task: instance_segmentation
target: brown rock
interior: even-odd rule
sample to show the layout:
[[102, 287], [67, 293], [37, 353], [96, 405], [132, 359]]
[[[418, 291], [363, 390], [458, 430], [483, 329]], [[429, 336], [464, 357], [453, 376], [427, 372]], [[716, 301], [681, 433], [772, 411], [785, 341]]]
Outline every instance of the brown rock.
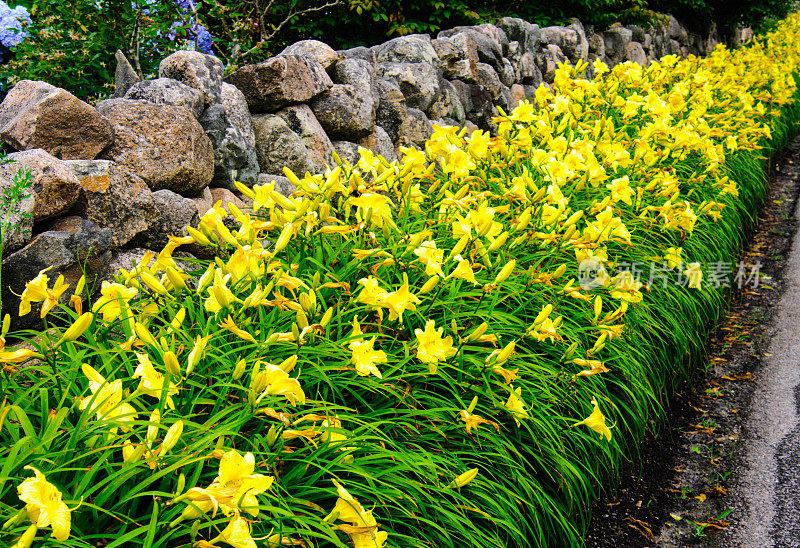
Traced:
[[227, 81], [241, 90], [244, 94], [251, 112], [258, 113], [273, 111], [290, 104], [306, 102], [331, 87], [333, 83], [323, 67], [316, 61], [303, 57], [291, 55], [280, 55], [261, 63], [242, 67], [228, 77]]
[[210, 183], [214, 173], [214, 153], [211, 142], [191, 112], [185, 108], [164, 104], [157, 104], [139, 100], [111, 99], [98, 103], [98, 109], [112, 122], [117, 137], [112, 147], [103, 154], [103, 158], [116, 162], [125, 169], [141, 177], [152, 190], [168, 189], [183, 194], [195, 195]]
[[35, 201], [33, 212], [33, 220], [38, 222], [66, 212], [75, 204], [79, 196], [80, 186], [78, 180], [65, 163], [40, 149], [35, 149], [10, 154], [11, 163], [0, 165], [0, 178], [9, 180], [13, 180], [20, 168], [29, 171], [32, 177], [32, 189]]
[[76, 207], [76, 212], [90, 220], [101, 228], [110, 228], [112, 232], [112, 242], [115, 247], [122, 247], [138, 234], [146, 231], [158, 219], [158, 212], [153, 203], [152, 193], [141, 178], [123, 169], [113, 162], [105, 160], [73, 160], [65, 162], [79, 180], [82, 192]]
[[0, 105], [0, 139], [18, 150], [43, 149], [57, 158], [66, 159], [93, 159], [114, 140], [114, 134], [110, 124], [96, 109], [65, 90], [40, 81], [22, 80], [15, 85]]

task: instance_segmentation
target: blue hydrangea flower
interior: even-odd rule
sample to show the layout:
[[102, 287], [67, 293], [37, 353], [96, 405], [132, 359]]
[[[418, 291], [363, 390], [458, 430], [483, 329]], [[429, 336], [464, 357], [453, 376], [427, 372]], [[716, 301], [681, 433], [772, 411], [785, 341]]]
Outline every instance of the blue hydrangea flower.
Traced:
[[0, 0], [0, 44], [6, 48], [10, 48], [18, 45], [26, 39], [29, 33], [25, 28], [31, 24], [31, 18], [26, 8], [22, 6], [18, 6], [12, 9], [4, 2]]
[[195, 41], [195, 32], [197, 36], [196, 49], [203, 53], [213, 55], [212, 47], [213, 41], [212, 36], [204, 25], [194, 24], [187, 28], [176, 21], [172, 26], [168, 34], [166, 35], [169, 40], [174, 40], [180, 36], [189, 41]]

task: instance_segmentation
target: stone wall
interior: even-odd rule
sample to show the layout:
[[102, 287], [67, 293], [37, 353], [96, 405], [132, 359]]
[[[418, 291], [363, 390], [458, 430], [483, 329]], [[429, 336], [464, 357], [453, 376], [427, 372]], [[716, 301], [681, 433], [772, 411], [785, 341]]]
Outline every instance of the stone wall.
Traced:
[[[316, 172], [333, 163], [332, 153], [355, 163], [361, 146], [394, 161], [401, 146], [423, 146], [435, 123], [491, 130], [497, 105], [507, 111], [533, 95], [538, 86], [552, 84], [558, 62], [588, 61], [587, 77], [593, 77], [592, 62], [598, 58], [611, 67], [628, 60], [645, 65], [666, 55], [707, 55], [717, 43], [716, 32], [700, 36], [670, 18], [668, 25], [647, 29], [615, 25], [600, 33], [574, 19], [571, 25], [542, 28], [519, 19], [503, 18], [498, 23], [456, 28], [429, 35], [408, 35], [371, 47], [336, 51], [320, 41], [302, 40], [262, 63], [241, 67], [223, 80], [224, 67], [218, 58], [193, 51], [180, 51], [161, 61], [159, 78], [141, 82], [119, 52], [115, 96], [92, 106], [45, 82], [20, 81], [0, 105], [0, 139], [12, 150], [13, 163], [0, 166], [0, 191], [12, 184], [19, 167], [31, 171], [34, 194], [11, 209], [0, 204], [0, 216], [18, 224], [18, 230], [7, 235], [2, 263], [3, 312], [16, 312], [23, 285], [48, 266], [51, 278], [61, 274], [73, 285], [84, 270], [101, 280], [144, 255], [145, 248], [160, 250], [170, 234], [181, 234], [218, 200], [246, 207], [233, 182], [252, 185], [277, 179], [287, 196], [293, 190], [289, 181], [279, 175], [285, 166], [297, 173]], [[36, 324], [35, 313], [15, 322], [16, 328]]]

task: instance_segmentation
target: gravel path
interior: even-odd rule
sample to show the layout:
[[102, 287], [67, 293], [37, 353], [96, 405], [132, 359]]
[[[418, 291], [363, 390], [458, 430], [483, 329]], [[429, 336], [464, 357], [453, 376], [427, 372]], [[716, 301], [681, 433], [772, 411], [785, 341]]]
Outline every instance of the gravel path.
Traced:
[[[746, 510], [741, 520], [733, 526], [726, 536], [730, 542], [729, 546], [776, 548], [800, 547], [800, 233], [796, 231], [784, 276], [785, 291], [778, 305], [769, 345], [762, 361], [762, 368], [758, 375], [749, 413], [744, 426], [745, 454], [743, 474], [733, 489], [740, 492]], [[800, 220], [800, 207], [795, 207], [794, 220]]]

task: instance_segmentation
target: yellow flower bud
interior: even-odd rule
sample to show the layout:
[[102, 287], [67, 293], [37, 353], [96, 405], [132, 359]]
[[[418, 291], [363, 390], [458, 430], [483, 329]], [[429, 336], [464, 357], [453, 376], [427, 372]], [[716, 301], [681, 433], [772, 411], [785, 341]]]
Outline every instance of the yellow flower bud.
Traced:
[[293, 233], [293, 226], [291, 223], [287, 223], [282, 230], [276, 242], [275, 247], [275, 253], [279, 252], [287, 246], [290, 240]]
[[164, 361], [165, 367], [170, 374], [174, 376], [180, 376], [180, 364], [175, 353], [171, 351], [166, 351], [164, 354]]
[[499, 235], [489, 247], [487, 251], [493, 252], [501, 248], [506, 242], [510, 234], [506, 231]]
[[146, 327], [142, 324], [138, 322], [134, 322], [134, 331], [137, 337], [144, 342], [150, 345], [154, 346], [158, 346], [158, 343]]
[[11, 548], [30, 548], [32, 544], [35, 539], [38, 529], [37, 523], [33, 523], [26, 530], [20, 538]]
[[473, 468], [464, 473], [461, 474], [454, 479], [447, 487], [454, 488], [460, 488], [465, 486], [473, 480], [477, 475], [479, 470], [477, 468]]
[[233, 380], [239, 380], [243, 375], [245, 371], [246, 367], [246, 360], [240, 358], [237, 362], [232, 375]]
[[146, 271], [139, 272], [141, 279], [151, 290], [160, 295], [166, 295], [170, 293], [163, 285], [160, 281], [155, 278], [152, 274]]
[[508, 359], [514, 351], [516, 343], [517, 342], [513, 341], [509, 343], [502, 349], [497, 358], [497, 364], [501, 364], [508, 360]]
[[159, 455], [163, 455], [164, 454], [175, 446], [183, 432], [184, 425], [182, 420], [178, 420], [169, 428], [158, 451]]
[[424, 294], [428, 293], [433, 290], [438, 283], [440, 277], [437, 275], [433, 275], [425, 282], [417, 294]]
[[511, 274], [516, 264], [516, 260], [511, 260], [503, 267], [494, 280], [494, 284], [498, 284], [506, 280]]
[[93, 320], [94, 314], [91, 312], [86, 312], [77, 318], [69, 328], [64, 333], [55, 346], [57, 346], [64, 342], [68, 342], [73, 341], [80, 337], [88, 328]]
[[327, 309], [324, 314], [321, 320], [320, 319], [320, 324], [322, 327], [326, 327], [329, 323], [332, 318], [332, 316], [334, 311], [334, 307], [330, 307], [332, 308]]
[[487, 322], [483, 322], [475, 328], [471, 334], [467, 336], [466, 341], [472, 342], [478, 340], [487, 331], [489, 326]]

